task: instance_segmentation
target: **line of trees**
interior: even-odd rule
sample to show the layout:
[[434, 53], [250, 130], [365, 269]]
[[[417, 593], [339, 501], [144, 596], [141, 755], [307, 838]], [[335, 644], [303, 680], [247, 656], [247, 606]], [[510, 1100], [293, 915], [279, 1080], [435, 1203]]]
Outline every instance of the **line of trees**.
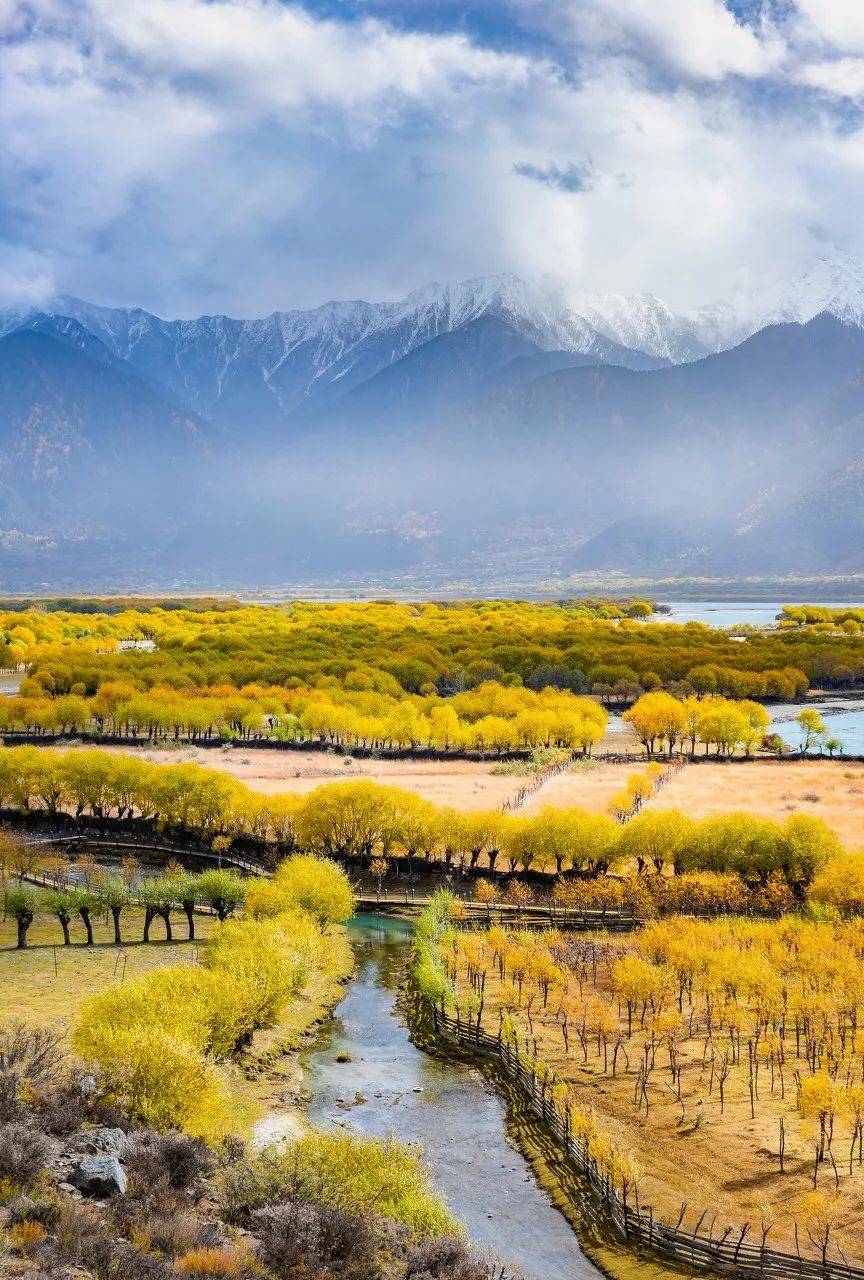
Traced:
[[[286, 900], [302, 906], [323, 928], [352, 914], [353, 899], [344, 897], [345, 876], [334, 877], [327, 862], [319, 858], [295, 855], [281, 863], [269, 881], [252, 880], [216, 867], [197, 874], [185, 871], [178, 863], [170, 864], [160, 876], [142, 877], [137, 858], [124, 857], [119, 875], [107, 872], [83, 856], [71, 861], [66, 855], [53, 853], [33, 862], [32, 851], [7, 838], [0, 846], [0, 879], [5, 883], [4, 916], [16, 920], [18, 949], [27, 947], [29, 929], [37, 918], [56, 920], [61, 928], [64, 946], [72, 945], [72, 923], [80, 920], [86, 946], [94, 943], [93, 922], [100, 916], [110, 919], [114, 945], [123, 945], [122, 918], [131, 908], [143, 913], [142, 942], [149, 943], [154, 922], [161, 921], [166, 941], [174, 941], [173, 917], [181, 912], [187, 941], [196, 940], [195, 915], [205, 908], [222, 923], [242, 906], [256, 919], [280, 913]], [[52, 885], [35, 886], [24, 877], [41, 878]]]
[[[282, 854], [298, 850], [336, 859], [406, 858], [413, 863], [443, 864], [445, 869], [568, 873], [594, 877], [613, 870], [673, 874], [697, 870], [732, 872], [762, 884], [776, 871], [800, 895], [819, 868], [842, 852], [838, 839], [820, 818], [795, 813], [782, 822], [735, 812], [694, 820], [679, 811], [645, 808], [624, 824], [609, 815], [576, 808], [545, 807], [533, 814], [508, 814], [498, 809], [468, 812], [434, 804], [400, 788], [365, 780], [325, 784], [304, 795], [264, 796], [221, 774], [194, 764], [158, 765], [106, 751], [48, 753], [33, 747], [0, 748], [0, 808], [38, 811], [50, 818], [67, 811], [78, 817], [144, 820], [151, 829], [201, 840], [227, 853], [233, 842], [254, 841]], [[39, 849], [23, 845], [16, 856], [39, 860]]]
[[153, 741], [264, 741], [321, 743], [345, 749], [428, 749], [445, 752], [475, 751], [484, 753], [557, 747], [589, 754], [606, 730], [607, 713], [595, 700], [551, 687], [538, 692], [488, 683], [448, 699], [435, 695], [399, 695], [372, 690], [311, 690], [247, 689], [233, 693], [217, 689], [200, 695], [162, 688], [141, 692], [126, 681], [106, 682], [92, 698], [72, 692], [51, 697], [35, 677], [22, 682], [22, 696], [0, 700], [0, 732], [24, 732], [42, 736], [77, 733]]

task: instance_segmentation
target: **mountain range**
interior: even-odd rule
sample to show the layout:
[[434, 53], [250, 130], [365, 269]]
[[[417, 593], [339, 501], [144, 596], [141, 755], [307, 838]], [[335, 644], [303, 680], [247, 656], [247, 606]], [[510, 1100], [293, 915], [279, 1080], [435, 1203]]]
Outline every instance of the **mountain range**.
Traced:
[[218, 316], [168, 321], [141, 310], [103, 307], [72, 298], [0, 312], [0, 586], [162, 583], [271, 585], [320, 574], [423, 571], [449, 576], [501, 561], [503, 547], [528, 558], [541, 574], [606, 571], [663, 575], [852, 572], [864, 553], [864, 271], [828, 258], [776, 295], [682, 312], [649, 295], [565, 297], [561, 290], [504, 276], [422, 288], [396, 303], [336, 302], [247, 321]]

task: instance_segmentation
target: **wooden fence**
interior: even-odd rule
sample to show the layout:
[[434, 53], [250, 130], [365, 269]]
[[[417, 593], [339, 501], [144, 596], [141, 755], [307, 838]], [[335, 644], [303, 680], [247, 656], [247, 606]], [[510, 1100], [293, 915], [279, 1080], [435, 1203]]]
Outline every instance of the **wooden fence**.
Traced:
[[[864, 1280], [864, 1267], [851, 1264], [844, 1258], [815, 1258], [783, 1252], [747, 1239], [748, 1227], [727, 1229], [715, 1236], [712, 1224], [707, 1235], [701, 1229], [706, 1213], [692, 1232], [681, 1228], [684, 1213], [674, 1227], [655, 1219], [651, 1206], [630, 1205], [590, 1157], [581, 1141], [572, 1133], [567, 1109], [562, 1110], [551, 1097], [555, 1078], [527, 1068], [514, 1046], [482, 1029], [477, 1018], [452, 1017], [426, 1001], [437, 1035], [454, 1043], [471, 1054], [493, 1059], [524, 1099], [528, 1107], [550, 1133], [568, 1164], [578, 1175], [594, 1209], [599, 1211], [605, 1221], [630, 1247], [647, 1249], [678, 1266], [748, 1280]], [[577, 1203], [573, 1207], [584, 1216], [585, 1204]]]

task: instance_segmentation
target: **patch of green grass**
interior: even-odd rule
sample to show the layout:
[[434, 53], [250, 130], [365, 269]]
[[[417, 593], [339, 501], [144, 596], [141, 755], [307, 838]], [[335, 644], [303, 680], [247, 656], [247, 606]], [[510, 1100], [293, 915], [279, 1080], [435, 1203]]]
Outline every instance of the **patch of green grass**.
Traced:
[[[57, 920], [37, 918], [29, 930], [27, 950], [15, 950], [16, 932], [14, 919], [0, 922], [0, 1017], [21, 1017], [28, 1021], [70, 1027], [84, 999], [111, 983], [135, 977], [161, 965], [196, 961], [199, 943], [185, 941], [185, 919], [178, 916], [174, 921], [176, 942], [169, 944], [161, 940], [162, 926], [158, 920], [152, 927], [152, 934], [158, 941], [142, 944], [144, 911], [131, 908], [120, 917], [125, 944], [118, 947], [113, 942], [113, 926], [110, 919], [93, 915], [95, 946], [84, 946], [84, 930], [79, 921], [72, 925], [73, 945], [62, 946], [62, 934]], [[196, 916], [196, 932], [201, 940], [208, 936], [217, 923], [211, 915]]]

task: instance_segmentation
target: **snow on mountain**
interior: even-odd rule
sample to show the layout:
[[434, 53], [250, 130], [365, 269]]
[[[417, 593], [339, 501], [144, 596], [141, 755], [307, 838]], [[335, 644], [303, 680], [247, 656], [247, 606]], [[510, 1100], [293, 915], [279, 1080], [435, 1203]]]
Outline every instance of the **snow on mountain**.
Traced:
[[[395, 302], [337, 301], [309, 310], [279, 311], [261, 319], [241, 320], [219, 315], [187, 320], [165, 320], [142, 310], [106, 308], [64, 296], [42, 310], [50, 316], [70, 316], [97, 336], [114, 355], [129, 362], [139, 375], [167, 386], [199, 413], [232, 421], [245, 411], [277, 421], [312, 400], [326, 400], [350, 390], [432, 339], [457, 330], [482, 317], [493, 316], [506, 320], [521, 336], [545, 351], [560, 350], [598, 357], [600, 363], [627, 356], [613, 349], [615, 325], [601, 324], [599, 311], [589, 319], [568, 307], [550, 290], [528, 284], [514, 276], [500, 275], [451, 284], [430, 284]], [[0, 317], [0, 335], [30, 321], [35, 313], [16, 312]]]
[[769, 325], [788, 323], [806, 323], [819, 314], [827, 313], [847, 324], [864, 328], [864, 267], [846, 256], [835, 252], [819, 256], [794, 281], [778, 280], [773, 288], [747, 293], [735, 300], [726, 301], [691, 312], [684, 318], [707, 349], [717, 351], [736, 345]]
[[825, 255], [792, 284], [782, 281], [770, 295], [749, 296], [687, 312], [676, 312], [654, 295], [566, 294], [555, 283], [532, 284], [508, 273], [453, 283], [431, 283], [394, 302], [332, 301], [313, 309], [278, 311], [259, 319], [243, 320], [221, 315], [168, 321], [143, 310], [105, 307], [63, 296], [41, 310], [0, 312], [0, 336], [41, 317], [70, 317], [101, 341], [111, 354], [129, 363], [139, 376], [168, 388], [195, 411], [231, 427], [250, 420], [278, 427], [297, 409], [333, 401], [433, 339], [458, 330], [485, 316], [500, 319], [541, 351], [562, 351], [596, 358], [598, 363], [627, 363], [628, 350], [680, 364], [732, 347], [770, 323], [808, 320], [825, 310], [847, 323], [864, 327], [864, 269], [842, 257]]

